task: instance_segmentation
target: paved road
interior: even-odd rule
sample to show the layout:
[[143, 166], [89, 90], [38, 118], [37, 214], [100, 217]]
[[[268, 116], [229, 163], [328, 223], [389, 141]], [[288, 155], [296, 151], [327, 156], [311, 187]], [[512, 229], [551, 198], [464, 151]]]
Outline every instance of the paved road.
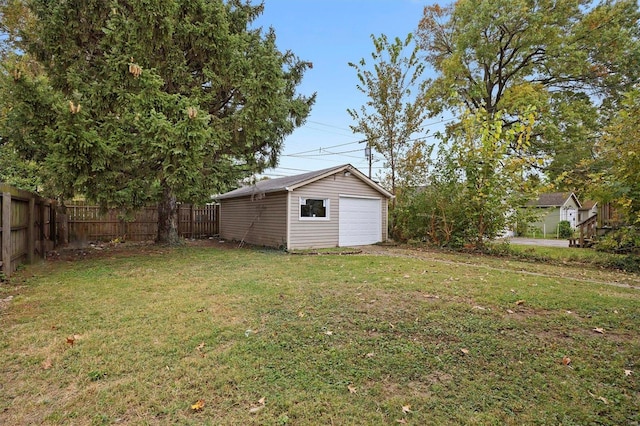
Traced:
[[568, 240], [564, 239], [557, 240], [545, 239], [536, 239], [516, 237], [506, 238], [511, 244], [526, 245], [544, 246], [551, 247], [564, 247], [569, 248], [569, 244]]

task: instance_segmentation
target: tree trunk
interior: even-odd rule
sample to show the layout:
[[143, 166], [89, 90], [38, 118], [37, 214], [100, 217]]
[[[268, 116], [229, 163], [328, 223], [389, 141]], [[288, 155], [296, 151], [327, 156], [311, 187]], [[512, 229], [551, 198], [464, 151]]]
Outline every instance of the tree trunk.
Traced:
[[56, 222], [56, 235], [52, 235], [51, 237], [54, 241], [54, 245], [66, 246], [69, 242], [68, 222], [67, 209], [63, 198], [61, 196], [55, 206], [56, 214], [55, 212]]
[[162, 198], [158, 204], [158, 230], [156, 242], [160, 244], [177, 245], [181, 244], [182, 241], [178, 233], [178, 210], [176, 198], [171, 189], [167, 186], [165, 182], [162, 182], [163, 193], [162, 194]]

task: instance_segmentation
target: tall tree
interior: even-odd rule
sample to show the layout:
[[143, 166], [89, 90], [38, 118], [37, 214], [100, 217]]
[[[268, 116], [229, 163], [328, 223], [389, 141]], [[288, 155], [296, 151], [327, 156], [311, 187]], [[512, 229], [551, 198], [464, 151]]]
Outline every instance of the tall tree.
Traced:
[[621, 111], [604, 130], [604, 135], [596, 147], [596, 159], [585, 165], [591, 170], [591, 181], [590, 192], [596, 199], [613, 203], [616, 207], [627, 219], [629, 224], [640, 225], [640, 89], [635, 89], [627, 94], [623, 102]]
[[356, 124], [349, 127], [355, 132], [363, 133], [367, 137], [368, 144], [384, 156], [390, 171], [391, 193], [396, 194], [398, 172], [401, 168], [401, 162], [409, 150], [412, 155], [412, 163], [422, 163], [417, 157], [423, 155], [423, 142], [411, 140], [411, 135], [421, 131], [426, 114], [426, 106], [422, 93], [425, 82], [422, 77], [425, 67], [418, 57], [418, 48], [410, 34], [403, 40], [397, 37], [391, 43], [384, 34], [378, 37], [371, 36], [374, 46], [369, 65], [364, 58], [357, 63], [348, 63], [356, 70], [359, 83], [356, 88], [368, 98], [367, 102], [358, 109], [347, 109]]
[[640, 35], [638, 6], [636, 0], [605, 0], [596, 5], [590, 0], [557, 1], [553, 0], [460, 0], [449, 6], [426, 6], [416, 34], [426, 58], [438, 74], [427, 93], [431, 115], [439, 114], [444, 109], [455, 111], [461, 102], [471, 112], [485, 110], [490, 119], [501, 111], [503, 123], [507, 127], [516, 122], [524, 108], [534, 106], [538, 113], [532, 141], [534, 150], [549, 160], [547, 170], [553, 178], [570, 169], [583, 157], [593, 155], [593, 147], [603, 123], [617, 107], [621, 95], [640, 80]]
[[[33, 76], [17, 67], [6, 73], [11, 76], [13, 107], [7, 118], [14, 125], [26, 125], [27, 132], [2, 132], [23, 153], [31, 152], [50, 172], [52, 189], [67, 196], [78, 192], [104, 206], [132, 209], [151, 202], [159, 202], [158, 242], [177, 243], [177, 200], [202, 202], [242, 178], [276, 164], [284, 138], [306, 119], [316, 96], [297, 95], [296, 89], [310, 63], [300, 60], [291, 52], [277, 50], [275, 32], [251, 27], [264, 8], [241, 0], [106, 1], [102, 0], [55, 2], [48, 0], [33, 0], [27, 3], [34, 18], [33, 31], [24, 32], [19, 47], [43, 67], [43, 76]], [[41, 104], [37, 111], [46, 111], [46, 117], [30, 117], [29, 107], [34, 104], [33, 91], [52, 95], [34, 100]]]
[[[523, 116], [514, 125], [505, 127], [500, 111], [491, 117], [481, 108], [474, 114], [464, 113], [461, 126], [457, 128], [450, 149], [444, 153], [450, 165], [457, 173], [464, 190], [465, 199], [459, 207], [468, 219], [467, 239], [473, 243], [477, 249], [483, 248], [486, 240], [494, 238], [506, 229], [509, 219], [515, 210], [524, 205], [531, 190], [528, 186], [526, 176], [529, 160], [526, 156], [530, 148], [530, 137], [534, 122], [534, 111], [523, 111]], [[510, 150], [515, 148], [524, 155], [518, 156], [510, 155]]]

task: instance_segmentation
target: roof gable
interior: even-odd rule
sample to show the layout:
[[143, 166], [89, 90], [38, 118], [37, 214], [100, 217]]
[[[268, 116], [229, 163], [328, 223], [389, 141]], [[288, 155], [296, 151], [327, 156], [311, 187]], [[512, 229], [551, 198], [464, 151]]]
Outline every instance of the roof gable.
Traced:
[[527, 204], [531, 206], [544, 207], [560, 207], [564, 205], [571, 197], [579, 208], [581, 205], [573, 192], [556, 192], [554, 193], [548, 193], [540, 194], [537, 200], [536, 199]]
[[586, 200], [581, 203], [581, 209], [588, 210], [589, 210], [597, 206], [597, 202], [592, 200]]
[[253, 185], [242, 187], [218, 196], [217, 199], [221, 200], [268, 193], [288, 191], [292, 191], [298, 188], [316, 181], [340, 172], [349, 172], [388, 198], [393, 198], [392, 194], [370, 179], [350, 164], [343, 165], [297, 175], [273, 179], [269, 179], [257, 182]]

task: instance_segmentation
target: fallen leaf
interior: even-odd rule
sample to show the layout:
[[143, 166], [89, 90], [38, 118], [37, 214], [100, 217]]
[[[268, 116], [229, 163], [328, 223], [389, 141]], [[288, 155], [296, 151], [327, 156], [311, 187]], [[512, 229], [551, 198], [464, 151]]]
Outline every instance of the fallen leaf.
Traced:
[[404, 405], [403, 407], [402, 405], [402, 410], [403, 414], [406, 414], [412, 412], [411, 409], [411, 405]]
[[260, 411], [266, 406], [262, 405], [259, 405], [261, 406], [255, 406], [250, 408], [249, 412], [252, 414], [254, 414]]
[[396, 419], [396, 422], [400, 424], [407, 424], [407, 421], [404, 419]]
[[487, 309], [481, 306], [475, 305], [477, 306], [473, 306], [473, 309], [481, 310], [483, 311]]
[[569, 357], [565, 356], [564, 356], [562, 360], [562, 362], [563, 364], [568, 366], [571, 362], [571, 359]]
[[199, 351], [200, 351], [205, 347], [205, 343], [203, 342], [202, 342], [195, 348]]
[[466, 355], [469, 354], [469, 350], [465, 348], [461, 348], [460, 351], [464, 354]]
[[73, 347], [75, 340], [76, 339], [72, 336], [73, 337], [67, 337], [66, 339], [66, 343]]
[[364, 356], [367, 358], [371, 358], [375, 356], [375, 353], [373, 352], [369, 352], [371, 353], [368, 353]]
[[195, 403], [191, 405], [191, 409], [194, 411], [200, 411], [204, 408], [205, 402], [204, 400], [200, 399]]
[[328, 330], [325, 332], [325, 334], [330, 336], [333, 335], [333, 332]]
[[405, 273], [404, 278], [410, 278], [410, 275], [406, 275]]
[[573, 312], [569, 310], [567, 310], [566, 313], [569, 314], [573, 314]]
[[608, 401], [605, 397], [600, 396], [596, 396], [596, 395], [589, 391], [588, 390], [588, 394], [592, 397], [599, 400], [608, 405], [609, 402]]
[[266, 399], [267, 398], [263, 397], [259, 399], [258, 403], [262, 405], [265, 405], [266, 401]]
[[46, 358], [41, 364], [43, 369], [46, 370], [50, 369], [52, 366], [52, 361], [50, 358]]
[[305, 315], [305, 313], [301, 311], [298, 312], [298, 317], [303, 318]]
[[631, 376], [633, 372], [632, 370], [624, 370], [624, 375], [627, 376]]
[[351, 385], [346, 386], [351, 394], [356, 394], [357, 392], [357, 388]]
[[507, 313], [512, 314], [515, 312], [510, 309], [507, 309]]
[[523, 305], [525, 302], [525, 300], [519, 300], [514, 303], [519, 306], [519, 305]]
[[593, 331], [600, 334], [604, 334], [605, 330], [603, 328], [599, 328], [597, 327], [593, 329]]

